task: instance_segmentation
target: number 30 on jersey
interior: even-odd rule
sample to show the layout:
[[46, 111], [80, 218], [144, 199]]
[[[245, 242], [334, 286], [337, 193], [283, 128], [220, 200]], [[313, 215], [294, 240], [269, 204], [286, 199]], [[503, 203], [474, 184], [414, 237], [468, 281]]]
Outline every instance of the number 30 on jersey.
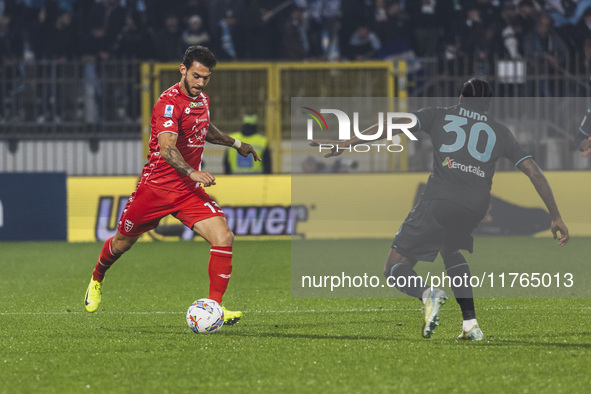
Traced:
[[[488, 124], [481, 122], [476, 122], [471, 126], [467, 141], [468, 147], [468, 151], [472, 157], [482, 162], [486, 162], [490, 160], [492, 152], [496, 142], [496, 135], [492, 129]], [[456, 141], [452, 144], [444, 144], [440, 147], [439, 151], [449, 153], [457, 151], [463, 148], [466, 143], [466, 132], [464, 129], [468, 122], [467, 118], [455, 115], [448, 115], [444, 118], [448, 122], [443, 128], [447, 133], [452, 132], [456, 134]], [[479, 152], [477, 149], [478, 140], [483, 136], [482, 131], [487, 138], [486, 146], [483, 152]]]

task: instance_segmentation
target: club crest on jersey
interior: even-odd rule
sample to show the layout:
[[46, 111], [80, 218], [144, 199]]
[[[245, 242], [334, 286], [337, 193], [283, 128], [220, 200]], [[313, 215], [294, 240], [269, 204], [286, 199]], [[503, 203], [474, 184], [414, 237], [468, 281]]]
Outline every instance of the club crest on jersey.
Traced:
[[127, 219], [126, 219], [124, 223], [124, 227], [126, 232], [130, 232], [132, 229], [134, 225], [134, 223]]
[[172, 117], [173, 115], [173, 105], [166, 105], [164, 115], [164, 117]]
[[203, 106], [203, 102], [199, 101], [201, 102], [190, 102], [189, 105], [192, 109], [193, 108], [199, 107]]

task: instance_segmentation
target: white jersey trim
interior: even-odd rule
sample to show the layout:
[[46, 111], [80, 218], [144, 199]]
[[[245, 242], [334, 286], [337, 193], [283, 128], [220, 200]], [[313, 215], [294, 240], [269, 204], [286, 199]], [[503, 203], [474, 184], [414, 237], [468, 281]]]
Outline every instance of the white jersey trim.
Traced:
[[210, 252], [214, 252], [226, 254], [232, 255], [232, 252], [220, 250], [211, 248], [210, 251]]
[[168, 131], [163, 131], [159, 132], [156, 136], [158, 137], [160, 134], [167, 133], [171, 133], [177, 135], [178, 135], [178, 132], [172, 131], [170, 131], [166, 130]]

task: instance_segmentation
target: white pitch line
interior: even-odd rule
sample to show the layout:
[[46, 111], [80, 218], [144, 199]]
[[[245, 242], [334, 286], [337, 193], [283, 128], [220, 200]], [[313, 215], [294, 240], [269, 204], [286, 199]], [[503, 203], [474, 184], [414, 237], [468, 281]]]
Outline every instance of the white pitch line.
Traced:
[[[383, 308], [381, 309], [360, 309], [338, 310], [285, 310], [281, 311], [273, 310], [243, 310], [242, 313], [272, 313], [276, 314], [281, 313], [341, 313], [364, 312], [396, 311], [417, 311], [421, 308], [389, 309]], [[0, 312], [0, 316], [5, 315], [56, 315], [79, 314], [88, 314], [88, 312], [80, 311], [64, 311], [62, 312]], [[102, 311], [97, 314], [122, 314], [139, 315], [162, 314], [183, 314], [187, 312], [160, 311], [154, 311], [150, 312], [144, 311]]]
[[[379, 308], [371, 309], [351, 308], [353, 309], [341, 310], [311, 309], [307, 310], [244, 310], [243, 313], [277, 314], [308, 313], [342, 313], [365, 312], [397, 312], [420, 311], [422, 308]], [[187, 312], [176, 311], [102, 311], [97, 314], [118, 314], [141, 315], [166, 314], [184, 314]], [[87, 314], [89, 312], [79, 311], [61, 312], [0, 312], [0, 316], [19, 315], [57, 315], [80, 314]], [[547, 308], [517, 307], [494, 307], [492, 308], [478, 308], [478, 310], [485, 311], [535, 310], [540, 309], [545, 309]], [[590, 310], [591, 307], [583, 307], [581, 308], [567, 308], [569, 310]], [[566, 308], [561, 308], [563, 310]]]

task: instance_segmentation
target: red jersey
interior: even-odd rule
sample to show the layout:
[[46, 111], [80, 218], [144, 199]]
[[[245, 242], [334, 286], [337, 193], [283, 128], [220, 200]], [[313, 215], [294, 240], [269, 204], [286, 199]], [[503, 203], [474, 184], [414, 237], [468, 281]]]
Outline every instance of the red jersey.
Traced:
[[189, 176], [182, 174], [169, 165], [161, 156], [158, 136], [165, 131], [179, 135], [176, 146], [186, 162], [197, 171], [201, 171], [201, 164], [205, 140], [209, 127], [210, 117], [209, 104], [209, 98], [202, 92], [199, 96], [192, 98], [183, 93], [178, 83], [162, 93], [153, 108], [151, 122], [151, 135], [149, 145], [148, 161], [143, 169], [141, 182], [159, 188], [172, 191], [185, 191], [194, 189], [200, 185], [191, 180]]

